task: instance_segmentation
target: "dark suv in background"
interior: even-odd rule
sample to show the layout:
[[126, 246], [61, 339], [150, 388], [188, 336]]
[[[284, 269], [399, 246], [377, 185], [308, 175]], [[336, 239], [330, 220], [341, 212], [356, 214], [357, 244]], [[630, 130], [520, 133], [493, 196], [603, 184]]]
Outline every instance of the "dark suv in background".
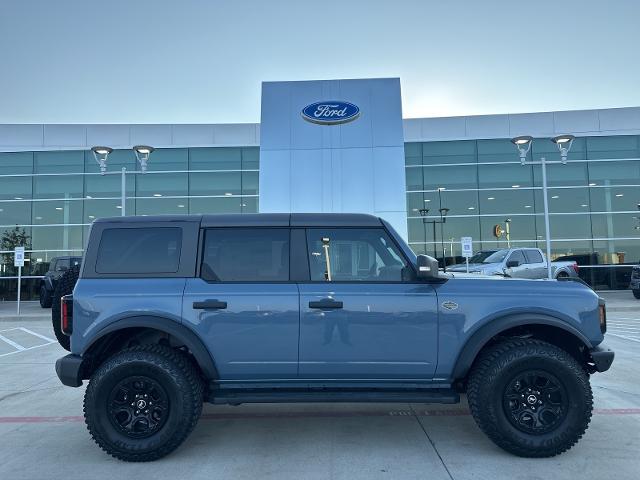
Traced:
[[40, 283], [40, 289], [39, 300], [42, 308], [50, 308], [52, 305], [54, 291], [57, 283], [65, 272], [72, 266], [80, 266], [83, 257], [75, 256], [61, 256], [59, 257], [55, 257], [50, 261], [49, 268]]

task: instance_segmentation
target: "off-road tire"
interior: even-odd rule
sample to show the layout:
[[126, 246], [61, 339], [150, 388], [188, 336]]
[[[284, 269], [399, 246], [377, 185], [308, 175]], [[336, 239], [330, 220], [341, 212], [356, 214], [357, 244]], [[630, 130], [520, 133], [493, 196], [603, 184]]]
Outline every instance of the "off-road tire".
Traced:
[[[195, 366], [187, 356], [178, 350], [160, 345], [155, 344], [132, 347], [117, 353], [105, 361], [92, 375], [84, 397], [84, 410], [85, 422], [94, 441], [107, 453], [121, 460], [133, 462], [151, 461], [164, 457], [180, 446], [194, 428], [201, 414], [203, 399], [203, 383]], [[126, 378], [140, 375], [149, 378], [158, 383], [166, 392], [169, 400], [168, 414], [162, 426], [150, 436], [143, 438], [132, 438], [119, 431], [110, 419], [108, 411], [111, 391], [119, 382]]]
[[640, 289], [635, 289], [637, 290], [632, 290], [633, 294], [636, 299], [640, 299]]
[[[470, 410], [480, 429], [495, 443], [506, 451], [521, 457], [549, 457], [557, 455], [569, 449], [582, 437], [588, 426], [592, 415], [593, 401], [592, 393], [587, 372], [574, 357], [562, 349], [543, 341], [532, 339], [510, 339], [497, 344], [482, 352], [470, 371], [467, 393]], [[534, 370], [548, 372], [557, 378], [564, 388], [568, 402], [568, 408], [564, 417], [559, 424], [547, 433], [539, 434], [526, 433], [517, 428], [510, 422], [503, 404], [503, 396], [509, 383], [523, 372]]]
[[52, 296], [44, 285], [41, 285], [40, 289], [39, 298], [39, 302], [41, 307], [44, 308], [51, 308], [52, 306]]
[[53, 294], [51, 295], [52, 321], [52, 325], [55, 336], [59, 343], [65, 350], [70, 351], [70, 338], [62, 333], [60, 324], [61, 314], [61, 309], [60, 300], [62, 296], [72, 293], [79, 276], [80, 266], [74, 265], [67, 270], [60, 278], [57, 282]]

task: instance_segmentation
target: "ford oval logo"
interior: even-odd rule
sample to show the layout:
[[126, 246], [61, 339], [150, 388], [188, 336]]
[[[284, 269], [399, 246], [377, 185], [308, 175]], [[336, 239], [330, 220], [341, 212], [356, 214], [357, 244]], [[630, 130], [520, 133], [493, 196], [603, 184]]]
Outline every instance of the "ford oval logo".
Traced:
[[354, 120], [358, 118], [360, 114], [359, 107], [351, 103], [342, 101], [324, 101], [312, 103], [304, 108], [301, 113], [304, 119], [312, 123], [324, 125], [333, 125], [346, 123]]

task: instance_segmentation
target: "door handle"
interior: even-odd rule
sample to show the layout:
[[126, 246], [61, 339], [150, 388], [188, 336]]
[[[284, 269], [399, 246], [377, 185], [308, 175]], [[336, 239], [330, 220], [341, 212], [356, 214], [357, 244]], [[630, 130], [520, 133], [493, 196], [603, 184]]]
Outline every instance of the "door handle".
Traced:
[[193, 302], [193, 309], [227, 309], [227, 302], [223, 301], [220, 301], [216, 299], [208, 299], [206, 300]]
[[337, 301], [333, 299], [329, 298], [325, 298], [318, 301], [309, 301], [309, 308], [322, 309], [343, 309], [343, 301]]

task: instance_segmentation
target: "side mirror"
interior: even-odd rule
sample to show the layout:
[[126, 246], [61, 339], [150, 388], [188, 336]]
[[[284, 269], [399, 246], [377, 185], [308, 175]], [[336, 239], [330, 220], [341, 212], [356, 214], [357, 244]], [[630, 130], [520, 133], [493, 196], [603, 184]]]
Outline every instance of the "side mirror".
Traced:
[[517, 260], [511, 260], [506, 263], [506, 268], [512, 268], [520, 266], [520, 262]]
[[438, 262], [435, 258], [425, 255], [417, 255], [417, 277], [423, 279], [430, 278], [434, 278], [438, 277]]

